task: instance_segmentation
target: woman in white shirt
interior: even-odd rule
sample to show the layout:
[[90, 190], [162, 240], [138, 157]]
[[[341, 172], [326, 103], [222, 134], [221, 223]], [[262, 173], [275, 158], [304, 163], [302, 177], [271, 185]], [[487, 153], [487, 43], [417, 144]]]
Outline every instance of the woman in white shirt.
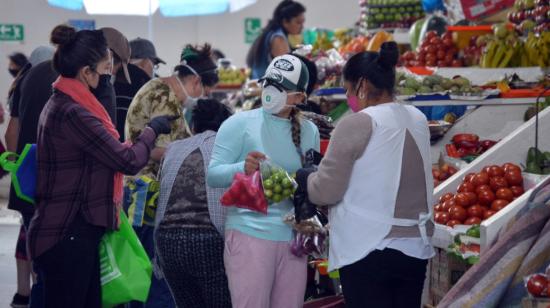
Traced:
[[[341, 120], [334, 130], [327, 153], [316, 172], [310, 169], [299, 169], [297, 180], [302, 189], [306, 187], [311, 203], [329, 206], [330, 237], [329, 270], [339, 269], [347, 307], [420, 307], [422, 291], [428, 260], [435, 253], [429, 239], [433, 231], [430, 209], [433, 191], [431, 169], [429, 128], [425, 116], [414, 107], [397, 103], [394, 98], [395, 68], [399, 54], [396, 43], [390, 42], [383, 44], [380, 52], [363, 52], [352, 57], [345, 65], [343, 73], [349, 103], [355, 113]], [[304, 218], [310, 210], [296, 207], [297, 216]]]

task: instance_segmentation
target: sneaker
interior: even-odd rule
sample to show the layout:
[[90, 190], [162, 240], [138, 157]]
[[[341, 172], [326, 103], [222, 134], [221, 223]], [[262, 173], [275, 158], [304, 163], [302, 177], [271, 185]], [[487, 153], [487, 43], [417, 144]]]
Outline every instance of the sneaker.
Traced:
[[12, 308], [28, 308], [29, 304], [29, 296], [23, 296], [17, 293], [16, 293], [13, 298], [11, 305]]

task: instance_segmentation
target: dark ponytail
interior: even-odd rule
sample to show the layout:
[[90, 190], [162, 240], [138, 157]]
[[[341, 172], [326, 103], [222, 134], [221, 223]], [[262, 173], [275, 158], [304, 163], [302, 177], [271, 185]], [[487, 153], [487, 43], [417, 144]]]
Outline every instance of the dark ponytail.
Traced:
[[368, 80], [376, 89], [384, 91], [393, 96], [395, 85], [395, 67], [398, 61], [399, 56], [399, 52], [397, 44], [394, 41], [382, 43], [380, 52], [361, 52], [351, 57], [344, 66], [343, 73], [344, 80], [349, 82], [355, 86], [362, 79]]
[[269, 32], [277, 30], [278, 28], [282, 28], [286, 35], [286, 32], [283, 27], [283, 21], [288, 21], [306, 12], [306, 8], [301, 3], [291, 0], [283, 0], [278, 4], [273, 13], [272, 19], [268, 22], [267, 26], [263, 29], [261, 34], [257, 38], [249, 50], [246, 60], [248, 67], [254, 67], [269, 50], [266, 50], [265, 41]]
[[98, 63], [107, 57], [107, 44], [105, 38], [100, 30], [82, 30], [77, 32], [74, 28], [66, 25], [59, 25], [52, 30], [50, 42], [58, 46], [53, 58], [53, 67], [61, 76], [69, 78], [75, 78], [81, 68], [87, 66], [95, 70]]

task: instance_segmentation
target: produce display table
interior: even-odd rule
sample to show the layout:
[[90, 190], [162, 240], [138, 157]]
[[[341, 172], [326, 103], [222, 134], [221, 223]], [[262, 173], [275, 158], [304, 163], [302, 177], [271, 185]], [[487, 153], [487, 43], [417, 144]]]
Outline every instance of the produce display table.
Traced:
[[[466, 174], [473, 172], [480, 172], [483, 167], [490, 165], [501, 165], [505, 163], [510, 162], [517, 164], [524, 164], [528, 148], [534, 146], [535, 142], [535, 118], [533, 118], [520, 126], [494, 146], [440, 185], [434, 191], [434, 200], [440, 199], [438, 198], [448, 192], [455, 193], [459, 184], [461, 183]], [[526, 192], [503, 209], [490, 218], [482, 222], [481, 227], [481, 252], [493, 241], [501, 227], [505, 224], [518, 212], [527, 204], [527, 200], [533, 188], [536, 188], [547, 176], [540, 176], [530, 177], [524, 175]], [[547, 135], [550, 131], [550, 109], [546, 109], [539, 113], [539, 147], [542, 149], [550, 149], [550, 137]], [[444, 248], [453, 242], [454, 230], [446, 226], [436, 224], [436, 228], [434, 236], [434, 246]]]
[[[536, 103], [536, 97], [528, 97], [526, 98], [494, 98], [482, 100], [433, 100], [415, 101], [417, 100], [409, 101], [403, 101], [403, 103], [409, 104], [420, 107], [423, 106], [482, 106], [491, 105], [495, 106], [518, 105], [528, 105]], [[323, 98], [330, 100], [346, 100], [347, 98], [345, 94], [333, 94], [331, 95], [324, 95]]]
[[452, 136], [462, 133], [473, 133], [479, 135], [481, 139], [486, 139], [498, 141], [504, 138], [510, 134], [524, 123], [524, 113], [530, 105], [512, 104], [507, 104], [503, 105], [483, 105], [475, 108], [467, 110], [466, 114], [457, 120], [454, 124], [446, 133], [443, 137], [431, 146], [432, 163], [437, 163], [441, 152], [445, 152], [445, 145], [451, 143]]
[[521, 105], [533, 105], [536, 101], [536, 97], [530, 97], [528, 98], [496, 98], [481, 100], [438, 100], [416, 101], [407, 101], [404, 103], [408, 103], [414, 106], [479, 106], [498, 106]]

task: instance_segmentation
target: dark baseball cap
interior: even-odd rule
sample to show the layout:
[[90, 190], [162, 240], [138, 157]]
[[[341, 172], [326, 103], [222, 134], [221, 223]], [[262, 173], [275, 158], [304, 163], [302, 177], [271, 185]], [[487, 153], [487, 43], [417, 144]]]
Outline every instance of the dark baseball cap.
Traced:
[[131, 55], [130, 59], [148, 59], [152, 60], [155, 65], [160, 63], [165, 64], [167, 63], [161, 59], [157, 56], [155, 48], [152, 42], [146, 39], [138, 38], [131, 41], [130, 40]]
[[129, 75], [127, 66], [129, 62], [130, 58], [130, 46], [125, 36], [119, 31], [113, 28], [105, 27], [100, 29], [103, 33], [106, 40], [109, 48], [116, 54], [121, 61], [122, 66], [126, 80], [131, 83], [130, 77]]

